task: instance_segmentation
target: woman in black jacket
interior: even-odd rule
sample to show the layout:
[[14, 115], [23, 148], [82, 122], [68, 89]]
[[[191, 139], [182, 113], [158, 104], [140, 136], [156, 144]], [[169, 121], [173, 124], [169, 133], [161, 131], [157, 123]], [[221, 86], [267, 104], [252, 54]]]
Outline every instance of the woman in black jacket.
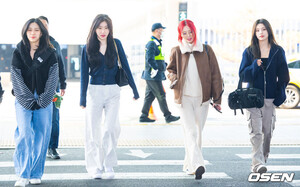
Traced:
[[30, 182], [32, 184], [40, 184], [44, 169], [47, 148], [49, 141], [51, 129], [52, 111], [52, 100], [55, 93], [56, 86], [58, 79], [58, 66], [57, 59], [54, 48], [49, 41], [49, 36], [48, 32], [39, 19], [32, 18], [26, 22], [22, 30], [22, 40], [17, 46], [13, 54], [11, 69], [11, 75], [13, 87], [13, 92], [16, 98], [15, 104], [16, 110], [17, 127], [15, 133], [15, 145], [14, 162], [16, 174], [19, 178], [14, 186], [24, 186]]

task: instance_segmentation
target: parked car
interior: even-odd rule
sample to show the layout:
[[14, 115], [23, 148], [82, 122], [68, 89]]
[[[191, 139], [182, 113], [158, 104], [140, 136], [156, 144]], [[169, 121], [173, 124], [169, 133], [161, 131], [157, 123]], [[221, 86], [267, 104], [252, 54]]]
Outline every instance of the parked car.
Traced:
[[300, 101], [300, 60], [296, 60], [289, 63], [288, 64], [289, 71], [290, 75], [290, 81], [288, 85], [287, 84], [286, 93], [287, 98], [286, 101], [279, 107], [282, 108], [289, 109], [297, 107]]

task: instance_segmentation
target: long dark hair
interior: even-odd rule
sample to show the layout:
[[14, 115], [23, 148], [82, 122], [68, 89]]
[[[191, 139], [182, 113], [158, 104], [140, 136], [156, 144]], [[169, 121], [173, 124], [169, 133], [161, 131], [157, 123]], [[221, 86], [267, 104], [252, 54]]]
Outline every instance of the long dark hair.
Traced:
[[115, 63], [116, 54], [116, 50], [114, 45], [113, 34], [113, 28], [112, 21], [109, 17], [109, 16], [104, 14], [100, 14], [95, 17], [91, 26], [89, 34], [87, 40], [87, 49], [88, 59], [92, 69], [100, 66], [104, 63], [99, 58], [100, 41], [98, 40], [96, 30], [102, 22], [106, 21], [109, 30], [109, 34], [107, 38], [107, 47], [105, 55], [106, 61], [105, 59], [105, 64], [110, 68], [114, 67]]
[[275, 44], [277, 45], [277, 43], [274, 36], [272, 28], [269, 22], [265, 19], [258, 19], [253, 25], [252, 32], [251, 45], [250, 43], [249, 49], [252, 54], [253, 54], [254, 58], [254, 59], [261, 58], [261, 56], [258, 39], [256, 35], [256, 28], [258, 24], [262, 24], [266, 27], [268, 34], [268, 41], [271, 46]]
[[38, 18], [30, 18], [25, 24], [22, 29], [22, 42], [28, 51], [29, 49], [30, 51], [30, 43], [27, 36], [27, 31], [31, 23], [37, 23], [41, 31], [42, 36], [41, 36], [39, 40], [39, 44], [38, 48], [36, 52], [38, 53], [43, 52], [49, 47], [53, 48], [53, 46], [50, 42], [49, 37], [50, 39], [49, 34], [47, 30], [42, 23]]

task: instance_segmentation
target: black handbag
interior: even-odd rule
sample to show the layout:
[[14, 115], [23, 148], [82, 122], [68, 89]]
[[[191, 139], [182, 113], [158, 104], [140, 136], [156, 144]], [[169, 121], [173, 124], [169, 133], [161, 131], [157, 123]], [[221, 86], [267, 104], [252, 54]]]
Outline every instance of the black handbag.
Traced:
[[128, 77], [125, 71], [122, 67], [118, 52], [118, 49], [116, 44], [114, 40], [114, 44], [116, 49], [118, 61], [118, 68], [117, 73], [115, 77], [116, 82], [119, 87], [120, 85], [120, 87], [128, 85]]
[[238, 87], [235, 91], [229, 94], [228, 99], [228, 104], [230, 108], [234, 110], [234, 114], [236, 115], [236, 109], [241, 109], [241, 113], [244, 114], [243, 111], [244, 108], [259, 108], [263, 107], [264, 103], [264, 98], [263, 93], [260, 89], [254, 88], [251, 86], [248, 88], [242, 88], [242, 83], [243, 75], [242, 78], [239, 80]]

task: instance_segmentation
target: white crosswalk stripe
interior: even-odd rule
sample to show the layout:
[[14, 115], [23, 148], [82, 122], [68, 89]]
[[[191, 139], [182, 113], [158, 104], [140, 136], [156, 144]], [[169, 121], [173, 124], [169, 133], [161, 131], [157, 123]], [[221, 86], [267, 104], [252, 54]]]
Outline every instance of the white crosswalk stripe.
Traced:
[[[125, 172], [116, 172], [115, 175], [115, 179], [194, 179], [194, 175], [188, 175], [183, 172]], [[44, 174], [42, 180], [80, 180], [91, 179], [91, 177], [86, 173], [61, 173], [59, 174]], [[220, 172], [208, 172], [203, 175], [203, 178], [212, 179], [233, 179], [226, 174], [227, 173]], [[14, 181], [18, 178], [14, 175], [0, 175], [0, 181]], [[103, 175], [104, 179], [105, 179], [105, 174]]]
[[[300, 165], [267, 165], [268, 172], [286, 172], [288, 173], [300, 171]], [[269, 157], [269, 159], [283, 159], [287, 160], [294, 159], [300, 159], [300, 154], [270, 154]], [[239, 157], [242, 159], [252, 159], [251, 154], [237, 154], [235, 155]], [[292, 186], [300, 186], [300, 180], [294, 180], [291, 182], [286, 182]]]
[[[176, 172], [172, 171], [172, 172], [167, 171], [165, 172], [115, 172], [115, 179], [194, 179], [194, 175], [188, 175], [183, 172]], [[174, 166], [183, 164], [183, 160], [119, 160], [118, 163], [119, 166], [143, 166], [150, 165], [148, 166], [155, 165], [159, 165]], [[91, 177], [86, 173], [44, 173], [42, 180], [80, 180], [91, 179]], [[58, 161], [46, 161], [45, 167], [51, 167], [56, 166], [60, 167], [77, 166], [85, 166], [85, 160], [60, 160]], [[206, 172], [203, 176], [203, 178], [212, 179], [233, 179], [224, 172]], [[14, 174], [6, 174], [4, 175], [0, 175], [0, 181], [13, 181], [17, 180], [17, 176]], [[0, 162], [0, 168], [14, 167], [14, 163], [10, 161], [11, 162]], [[212, 164], [205, 159], [205, 165], [210, 165]], [[104, 179], [105, 179], [105, 174], [103, 175]]]
[[300, 166], [298, 165], [269, 165], [267, 167], [269, 172], [270, 171], [276, 171], [289, 172], [296, 171], [300, 171]]
[[[122, 166], [131, 165], [183, 165], [183, 160], [119, 160], [118, 163], [118, 165]], [[60, 161], [46, 161], [45, 166], [85, 166], [85, 161], [83, 160], [75, 160], [77, 161], [71, 160], [62, 160]], [[14, 167], [14, 163], [12, 162], [0, 162], [0, 168], [3, 167]], [[211, 165], [211, 163], [206, 160], [204, 161], [205, 165]]]
[[[270, 154], [269, 157], [269, 159], [300, 159], [300, 154]], [[243, 159], [251, 159], [251, 154], [235, 154], [239, 157]]]
[[289, 184], [295, 187], [300, 186], [300, 180], [294, 180], [291, 182], [287, 184]]

